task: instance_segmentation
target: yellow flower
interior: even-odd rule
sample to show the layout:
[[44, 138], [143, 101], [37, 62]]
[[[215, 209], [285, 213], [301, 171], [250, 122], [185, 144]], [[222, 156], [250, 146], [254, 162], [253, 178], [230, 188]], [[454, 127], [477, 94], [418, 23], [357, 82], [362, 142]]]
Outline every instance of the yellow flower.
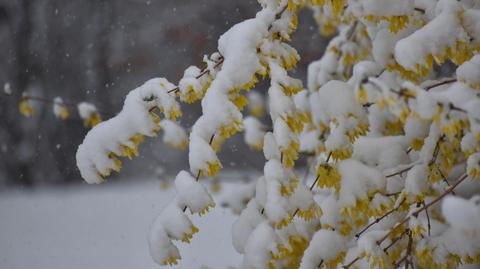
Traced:
[[55, 104], [56, 106], [56, 110], [57, 114], [56, 114], [60, 119], [65, 120], [69, 117], [69, 111], [67, 107], [65, 105], [61, 104]]
[[333, 14], [336, 16], [340, 16], [341, 12], [342, 12], [345, 5], [344, 0], [330, 0], [331, 2]]
[[209, 204], [199, 212], [198, 211], [199, 216], [202, 216], [209, 212], [210, 208], [213, 208], [217, 205], [213, 202]]
[[160, 116], [159, 116], [154, 112], [150, 112], [149, 114], [152, 120], [155, 124], [155, 125], [159, 125], [161, 120]]
[[[413, 82], [419, 82], [420, 78], [420, 75], [419, 75], [413, 71], [405, 69], [404, 67], [395, 62], [396, 63], [391, 64], [386, 67], [386, 70], [391, 71], [395, 71], [404, 79], [409, 80]], [[392, 58], [394, 57], [392, 56], [391, 56]]]
[[226, 138], [222, 136], [215, 136], [211, 144], [212, 149], [216, 152], [218, 152], [221, 148], [222, 145]]
[[413, 150], [418, 151], [422, 148], [424, 143], [424, 139], [420, 138], [414, 138], [412, 142], [411, 146]]
[[353, 230], [353, 225], [352, 227], [351, 223], [344, 219], [342, 220], [340, 220], [338, 224], [338, 231], [341, 235], [346, 236], [350, 235], [351, 234]]
[[[216, 160], [212, 162], [207, 162], [207, 165], [208, 167], [206, 172], [207, 176], [212, 177], [216, 175], [223, 167], [219, 160]], [[200, 171], [200, 175], [203, 176], [205, 175], [205, 172], [202, 168]]]
[[318, 167], [317, 171], [317, 175], [318, 179], [316, 185], [321, 188], [334, 188], [338, 192], [340, 189], [340, 184], [341, 176], [337, 168], [328, 164], [323, 164]]
[[442, 132], [450, 138], [453, 138], [458, 134], [465, 128], [466, 128], [468, 124], [462, 120], [458, 119], [453, 119], [446, 122], [444, 120], [444, 124], [442, 127]]
[[409, 17], [405, 15], [401, 16], [392, 16], [387, 18], [387, 21], [389, 21], [389, 28], [392, 33], [396, 33], [404, 29], [405, 29], [409, 22]]
[[242, 121], [237, 120], [233, 120], [229, 125], [224, 125], [220, 127], [220, 136], [224, 138], [228, 138], [232, 136], [238, 132], [239, 131], [243, 130], [243, 125]]
[[184, 233], [182, 238], [182, 242], [189, 243], [190, 243], [190, 241], [195, 233], [196, 233], [200, 230], [196, 227], [197, 226], [191, 225], [191, 231], [187, 233]]
[[249, 111], [250, 115], [257, 117], [262, 117], [265, 111], [264, 106], [260, 105], [256, 105], [252, 106], [253, 105], [249, 106]]
[[121, 151], [120, 156], [129, 158], [131, 160], [133, 155], [134, 156], [138, 158], [139, 154], [138, 148], [140, 143], [143, 142], [144, 138], [143, 134], [137, 133], [128, 140], [132, 143], [130, 143], [121, 145]]
[[310, 221], [316, 219], [317, 219], [323, 214], [322, 209], [315, 204], [314, 204], [305, 210], [299, 210], [297, 214], [298, 216], [306, 221]]
[[213, 193], [219, 193], [221, 191], [222, 187], [221, 183], [219, 182], [221, 181], [215, 180], [214, 180], [211, 185], [211, 189]]
[[299, 235], [288, 235], [288, 241], [284, 244], [280, 243], [277, 247], [278, 251], [278, 255], [273, 255], [273, 260], [283, 261], [284, 268], [299, 268], [302, 257], [305, 250], [309, 246], [309, 241], [303, 237]]
[[166, 115], [167, 118], [171, 120], [175, 121], [177, 118], [182, 116], [182, 112], [181, 111], [176, 109], [173, 106], [169, 111], [168, 115]]
[[289, 127], [292, 132], [296, 133], [300, 133], [303, 129], [305, 121], [308, 120], [308, 119], [303, 116], [299, 113], [295, 113], [297, 114], [294, 116], [289, 115], [287, 116], [285, 121]]
[[410, 228], [413, 236], [418, 238], [422, 238], [425, 233], [425, 228], [420, 225], [416, 225], [412, 227], [410, 227]]
[[185, 150], [187, 148], [188, 144], [188, 140], [186, 139], [184, 140], [183, 140], [177, 143], [167, 142], [168, 145], [173, 148], [180, 150]]
[[299, 58], [299, 55], [296, 53], [292, 53], [286, 56], [281, 56], [280, 58], [280, 62], [281, 66], [286, 70], [289, 70], [295, 67], [298, 62]]
[[248, 144], [249, 148], [253, 151], [262, 151], [263, 149], [264, 143], [264, 139], [262, 138], [259, 142], [258, 144]]
[[348, 148], [342, 148], [340, 149], [336, 149], [332, 151], [332, 158], [335, 160], [342, 160], [346, 159], [350, 157], [352, 153], [352, 150]]
[[283, 91], [286, 96], [291, 96], [298, 93], [299, 92], [303, 89], [303, 85], [299, 84], [297, 85], [293, 84], [279, 83], [279, 84], [282, 88]]
[[298, 180], [295, 178], [291, 180], [288, 185], [281, 184], [280, 190], [280, 194], [283, 196], [290, 196], [295, 190], [298, 184]]
[[116, 157], [115, 153], [111, 152], [108, 154], [108, 158], [113, 161], [113, 167], [107, 169], [107, 171], [103, 173], [97, 172], [100, 177], [102, 182], [103, 182], [104, 177], [106, 177], [110, 175], [112, 171], [113, 170], [117, 172], [120, 172], [122, 165], [121, 161]]
[[355, 64], [355, 63], [359, 61], [359, 57], [356, 55], [352, 53], [345, 53], [342, 58], [342, 62], [344, 66], [351, 66]]
[[28, 97], [22, 97], [22, 98], [19, 104], [19, 112], [26, 117], [30, 117], [34, 115], [34, 111], [35, 112], [33, 107], [31, 104], [31, 102]]
[[88, 128], [92, 128], [93, 127], [102, 121], [100, 115], [98, 113], [94, 112], [92, 112], [88, 117], [84, 119], [84, 126]]
[[313, 5], [318, 5], [322, 6], [326, 4], [327, 2], [327, 0], [309, 0], [310, 4]]
[[113, 170], [117, 172], [121, 172], [120, 171], [122, 167], [122, 164], [120, 160], [117, 158], [113, 152], [111, 152], [108, 157], [114, 162]]
[[365, 253], [365, 258], [366, 256], [367, 261], [369, 261], [371, 269], [372, 268], [393, 268], [393, 267], [390, 261], [387, 260], [387, 256], [382, 254], [379, 255], [375, 253]]
[[[233, 91], [241, 90], [245, 90], [248, 91], [252, 88], [258, 83], [259, 79], [257, 77], [257, 73], [255, 73], [254, 75], [253, 73], [252, 79], [248, 82], [246, 84], [242, 85], [239, 87], [234, 88]], [[257, 72], [262, 73], [261, 71], [257, 71]]]
[[480, 179], [480, 171], [478, 167], [478, 166], [474, 167], [471, 167], [467, 172], [467, 173], [471, 178], [476, 179]]
[[181, 258], [173, 256], [171, 257], [169, 257], [162, 261], [162, 265], [169, 265], [169, 266], [178, 264], [178, 260]]
[[293, 219], [293, 215], [291, 214], [289, 214], [289, 216], [280, 220], [280, 221], [276, 223], [272, 223], [272, 226], [277, 229], [281, 229], [288, 226], [292, 221]]
[[181, 96], [181, 100], [185, 102], [186, 103], [193, 103], [197, 100], [202, 98], [203, 96], [203, 94], [196, 91], [193, 85], [189, 85], [187, 88], [187, 92]]
[[138, 149], [132, 148], [126, 145], [121, 145], [121, 149], [120, 156], [125, 157], [126, 157], [131, 160], [133, 155], [137, 157], [138, 157]]
[[138, 150], [138, 145], [142, 142], [144, 141], [144, 136], [142, 134], [138, 133], [136, 134], [130, 138], [130, 142], [131, 140], [135, 145]]
[[325, 261], [323, 265], [323, 267], [330, 269], [333, 269], [338, 267], [336, 266], [342, 263], [344, 259], [346, 254], [345, 252], [342, 252], [334, 258], [328, 261]]
[[353, 143], [357, 137], [364, 135], [365, 135], [368, 129], [368, 123], [364, 122], [360, 122], [353, 128], [347, 130], [346, 135], [349, 139], [350, 142]]
[[239, 110], [241, 111], [245, 108], [244, 107], [248, 105], [249, 101], [244, 95], [240, 95], [240, 94], [236, 96], [232, 101]]
[[282, 155], [282, 162], [286, 168], [290, 168], [294, 166], [295, 162], [298, 158], [299, 143], [297, 142], [298, 141], [292, 140], [288, 148], [281, 149]]
[[359, 101], [359, 102], [363, 104], [368, 103], [368, 96], [367, 92], [363, 86], [360, 86], [358, 91], [358, 95], [357, 98]]
[[404, 130], [402, 121], [399, 119], [397, 119], [393, 121], [386, 121], [384, 127], [384, 135], [389, 136], [400, 135], [402, 134]]
[[160, 184], [160, 188], [163, 190], [167, 190], [168, 189], [170, 185], [168, 180], [164, 179], [165, 180], [161, 180]]

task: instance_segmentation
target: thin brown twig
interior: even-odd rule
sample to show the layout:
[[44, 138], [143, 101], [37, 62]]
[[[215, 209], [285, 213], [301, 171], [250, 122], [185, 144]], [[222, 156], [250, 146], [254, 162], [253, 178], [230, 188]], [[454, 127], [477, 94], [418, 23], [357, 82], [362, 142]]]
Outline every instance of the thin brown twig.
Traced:
[[362, 258], [364, 257], [357, 256], [357, 257], [350, 262], [346, 265], [342, 266], [344, 269], [347, 269], [351, 266], [356, 262]]
[[319, 179], [320, 175], [317, 175], [317, 176], [311, 185], [309, 189], [311, 190], [309, 191], [311, 191]]
[[399, 171], [385, 176], [388, 177], [386, 178], [392, 177], [394, 176], [403, 174], [403, 173], [408, 171], [414, 167], [414, 165], [412, 165]]
[[[411, 216], [417, 217], [420, 212], [426, 209], [427, 209], [442, 199], [447, 195], [451, 193], [457, 186], [465, 180], [468, 176], [467, 174], [463, 174], [454, 184], [440, 195], [430, 202], [422, 207], [411, 214]], [[410, 218], [410, 216], [408, 216], [399, 223], [394, 227], [383, 237], [381, 239], [377, 241], [377, 245], [379, 245], [385, 240], [392, 234], [394, 230], [407, 222]]]
[[442, 142], [445, 137], [445, 135], [442, 135], [437, 141], [435, 147], [432, 159], [430, 160], [429, 165], [431, 165], [435, 163], [439, 153], [440, 149], [440, 143]]
[[388, 196], [387, 197], [398, 195], [401, 194], [401, 191], [397, 191], [399, 192], [396, 192], [384, 194], [384, 196]]
[[450, 110], [458, 111], [464, 113], [469, 113], [464, 109], [460, 108], [456, 106], [452, 103], [448, 103]]
[[451, 193], [457, 186], [465, 180], [468, 176], [467, 174], [464, 174], [452, 185], [443, 193], [439, 196], [434, 199], [412, 214], [416, 217], [422, 210], [423, 210], [427, 209], [442, 199], [447, 195]]
[[422, 13], [425, 14], [425, 9], [419, 8], [420, 7], [415, 7], [414, 10]]
[[[205, 75], [206, 74], [207, 74], [211, 71], [206, 67], [202, 70], [201, 70], [200, 74], [195, 77], [197, 79], [198, 79]], [[224, 61], [224, 57], [221, 57], [218, 62], [214, 65], [214, 69], [220, 66]], [[173, 89], [169, 91], [175, 90], [175, 89]], [[176, 89], [176, 91], [180, 90], [178, 89]]]
[[[443, 180], [447, 185], [448, 186], [450, 187], [451, 185], [448, 181], [447, 179], [441, 170], [436, 164], [435, 166], [436, 168]], [[456, 195], [457, 194], [453, 191], [452, 190], [452, 195]]]
[[327, 157], [326, 162], [327, 163], [328, 163], [332, 155], [332, 152], [330, 151]]
[[[283, 14], [287, 9], [288, 6], [288, 2], [280, 11], [276, 13], [275, 18], [275, 20], [279, 20]], [[273, 27], [273, 23], [268, 26], [268, 30], [269, 32], [272, 28]]]
[[412, 233], [410, 229], [407, 229], [406, 233], [409, 237], [409, 239], [407, 247], [407, 251], [405, 255], [399, 262], [394, 265], [395, 268], [397, 268], [404, 262], [406, 262], [406, 266], [405, 268], [407, 269], [409, 264], [410, 264], [408, 258], [410, 257], [412, 249], [413, 242], [413, 238]]
[[389, 248], [390, 248], [400, 240], [401, 240], [406, 233], [406, 231], [404, 231], [404, 232], [392, 241], [389, 245], [384, 248], [383, 249], [384, 252], [387, 253]]
[[[431, 234], [431, 223], [428, 211], [428, 208], [425, 209], [425, 210], [427, 218], [428, 235], [429, 237]], [[423, 199], [422, 204], [425, 208], [426, 205], [424, 200]]]
[[378, 223], [383, 219], [399, 209], [407, 199], [404, 198], [397, 207], [395, 207], [380, 217], [376, 218], [375, 221], [374, 221], [365, 227], [359, 232], [356, 234], [355, 235], [355, 236], [357, 239], [367, 230], [374, 225]]
[[444, 85], [456, 82], [458, 80], [454, 78], [452, 79], [446, 80], [430, 85], [426, 87], [425, 88], [426, 91], [429, 91], [431, 89]]

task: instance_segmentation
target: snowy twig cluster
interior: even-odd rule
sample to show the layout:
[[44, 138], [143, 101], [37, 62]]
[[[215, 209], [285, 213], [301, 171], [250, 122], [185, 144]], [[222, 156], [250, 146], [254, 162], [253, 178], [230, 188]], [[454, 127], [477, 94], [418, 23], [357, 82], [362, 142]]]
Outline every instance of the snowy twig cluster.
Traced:
[[[237, 24], [220, 37], [217, 52], [204, 59], [206, 68], [188, 67], [177, 86], [162, 78], [153, 79], [128, 94], [123, 110], [116, 116], [94, 127], [87, 135], [77, 154], [77, 163], [83, 177], [90, 183], [98, 183], [113, 170], [121, 168], [118, 156], [132, 156], [144, 136], [153, 136], [164, 123], [155, 112], [160, 110], [167, 119], [174, 120], [180, 113], [178, 99], [188, 103], [201, 100], [202, 114], [192, 127], [189, 137], [189, 171], [180, 171], [175, 180], [177, 195], [165, 208], [152, 226], [150, 238], [151, 255], [160, 265], [176, 264], [181, 255], [173, 241], [178, 240], [188, 242], [197, 231], [188, 214], [203, 214], [216, 204], [199, 179], [203, 176], [213, 177], [223, 167], [217, 155], [223, 141], [240, 131], [245, 131], [245, 141], [252, 149], [263, 150], [266, 159], [263, 175], [245, 190], [238, 190], [238, 200], [248, 201], [245, 207], [233, 206], [240, 214], [232, 229], [234, 248], [245, 257], [240, 268], [455, 268], [463, 264], [480, 263], [480, 197], [475, 195], [480, 185], [480, 55], [480, 4], [473, 0], [259, 0], [261, 8], [255, 17]], [[297, 26], [297, 12], [302, 6], [313, 9], [322, 34], [338, 33], [330, 42], [323, 57], [309, 65], [307, 87], [287, 73], [298, 63], [299, 55], [289, 43], [291, 33]], [[268, 128], [258, 118], [264, 111], [262, 95], [248, 91], [260, 80], [268, 77], [270, 84], [268, 90], [268, 110], [272, 126]], [[314, 181], [300, 180], [296, 175], [295, 162], [303, 152], [309, 156], [309, 169], [316, 172]], [[438, 71], [447, 62], [456, 69], [447, 75]], [[458, 194], [459, 186], [467, 186], [471, 191], [467, 199]], [[241, 111], [249, 104], [250, 116], [244, 117]]]
[[[77, 104], [68, 102], [64, 102], [61, 97], [56, 97], [52, 99], [30, 95], [26, 92], [24, 92], [19, 102], [19, 111], [23, 116], [27, 117], [31, 117], [35, 115], [36, 111], [34, 102], [38, 102], [47, 104], [52, 106], [53, 112], [56, 118], [63, 120], [67, 120], [70, 116], [70, 112], [69, 108], [77, 109], [79, 117], [84, 121], [84, 127], [91, 128], [101, 122], [101, 113], [106, 114], [106, 113], [97, 110], [96, 106], [88, 102], [80, 102]], [[10, 95], [11, 93], [10, 85], [7, 83], [4, 87], [5, 94]]]

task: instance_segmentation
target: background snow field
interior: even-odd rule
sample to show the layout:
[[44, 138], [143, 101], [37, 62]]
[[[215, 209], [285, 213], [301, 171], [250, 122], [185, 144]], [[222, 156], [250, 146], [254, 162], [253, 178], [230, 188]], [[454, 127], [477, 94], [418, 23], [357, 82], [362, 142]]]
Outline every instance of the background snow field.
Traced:
[[[61, 189], [38, 189], [32, 192], [15, 191], [3, 192], [0, 197], [0, 268], [11, 269], [23, 269], [27, 268], [44, 269], [66, 268], [71, 269], [105, 269], [158, 268], [150, 256], [148, 246], [148, 235], [150, 226], [165, 204], [174, 197], [174, 188], [165, 191], [160, 189], [158, 180], [133, 180], [128, 184], [107, 183], [99, 186], [77, 186]], [[226, 268], [230, 265], [239, 265], [240, 257], [233, 249], [230, 232], [234, 217], [230, 210], [222, 208], [217, 201], [217, 207], [204, 217], [193, 216], [192, 219], [200, 230], [189, 245], [178, 243], [182, 258], [174, 268], [201, 268], [205, 264], [211, 268]]]

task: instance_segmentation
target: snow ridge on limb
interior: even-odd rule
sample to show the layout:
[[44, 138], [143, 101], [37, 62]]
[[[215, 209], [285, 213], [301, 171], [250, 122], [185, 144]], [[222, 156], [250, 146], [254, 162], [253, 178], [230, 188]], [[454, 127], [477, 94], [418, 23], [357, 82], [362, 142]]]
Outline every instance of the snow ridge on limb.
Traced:
[[126, 97], [122, 111], [114, 117], [97, 125], [88, 132], [83, 142], [79, 147], [76, 155], [77, 165], [83, 178], [89, 183], [101, 183], [113, 170], [118, 172], [121, 168], [121, 162], [117, 157], [127, 157], [138, 156], [138, 146], [143, 140], [145, 135], [151, 137], [156, 136], [160, 128], [160, 119], [154, 110], [157, 109], [162, 112], [168, 118], [174, 120], [181, 115], [180, 106], [173, 96], [167, 92], [175, 86], [163, 78], [156, 78], [148, 81], [143, 85], [132, 91]]

